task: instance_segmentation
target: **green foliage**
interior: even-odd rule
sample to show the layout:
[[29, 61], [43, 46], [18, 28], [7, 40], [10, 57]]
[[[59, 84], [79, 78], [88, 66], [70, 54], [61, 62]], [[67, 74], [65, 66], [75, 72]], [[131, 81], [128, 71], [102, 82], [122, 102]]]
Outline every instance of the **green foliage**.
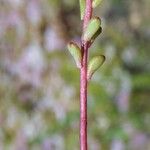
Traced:
[[94, 44], [93, 43], [98, 36], [102, 33], [102, 29], [101, 26], [98, 30], [93, 36], [90, 42], [90, 44]]
[[92, 5], [93, 8], [98, 7], [96, 6], [100, 5], [103, 0], [93, 0]]
[[87, 79], [90, 80], [92, 76], [99, 67], [103, 64], [105, 60], [105, 56], [103, 55], [100, 55], [93, 57], [90, 61], [88, 65]]
[[78, 68], [81, 68], [81, 64], [82, 56], [81, 50], [76, 43], [70, 42], [68, 45], [68, 49], [71, 54], [73, 57], [75, 61]]
[[86, 1], [84, 0], [79, 0], [80, 6], [80, 14], [81, 20], [83, 20], [85, 11]]
[[101, 21], [99, 17], [93, 17], [88, 24], [82, 36], [82, 39], [85, 41], [91, 41], [92, 40], [93, 41], [97, 36], [97, 34], [98, 36], [101, 30]]

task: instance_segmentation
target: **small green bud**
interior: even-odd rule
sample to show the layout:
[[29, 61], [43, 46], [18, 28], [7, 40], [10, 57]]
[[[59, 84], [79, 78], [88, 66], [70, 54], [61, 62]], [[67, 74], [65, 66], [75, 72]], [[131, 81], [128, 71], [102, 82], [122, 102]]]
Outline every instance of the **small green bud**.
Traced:
[[93, 0], [92, 5], [93, 8], [97, 7], [102, 1], [103, 0]]
[[78, 68], [81, 68], [81, 63], [82, 57], [81, 50], [77, 44], [73, 42], [70, 42], [67, 46], [69, 51], [73, 57], [75, 61]]
[[97, 70], [104, 62], [105, 60], [105, 56], [103, 55], [99, 55], [94, 57], [90, 60], [90, 61], [88, 65], [87, 78], [89, 80], [90, 80], [92, 76]]
[[82, 39], [85, 41], [90, 41], [94, 35], [99, 31], [97, 30], [100, 30], [101, 25], [101, 21], [99, 17], [93, 17], [89, 22], [82, 36]]
[[84, 0], [79, 0], [80, 6], [80, 12], [81, 20], [83, 20], [85, 11], [86, 3], [86, 1]]

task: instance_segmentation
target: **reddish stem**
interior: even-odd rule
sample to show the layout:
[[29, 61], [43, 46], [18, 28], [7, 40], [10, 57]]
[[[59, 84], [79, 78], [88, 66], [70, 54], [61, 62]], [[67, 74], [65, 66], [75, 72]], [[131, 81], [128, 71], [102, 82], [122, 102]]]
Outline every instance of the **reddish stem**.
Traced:
[[[88, 150], [87, 141], [87, 69], [88, 53], [88, 47], [89, 43], [82, 40], [81, 46], [83, 54], [82, 62], [82, 66], [80, 70], [80, 150]], [[91, 18], [92, 14], [92, 0], [86, 0], [86, 8], [83, 23], [83, 33], [87, 25]]]

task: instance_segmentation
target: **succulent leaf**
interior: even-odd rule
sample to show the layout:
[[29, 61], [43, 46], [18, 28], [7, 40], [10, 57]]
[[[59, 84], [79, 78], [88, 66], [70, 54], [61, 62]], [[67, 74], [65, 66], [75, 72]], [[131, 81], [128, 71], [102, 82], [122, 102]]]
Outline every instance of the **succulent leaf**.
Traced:
[[101, 25], [101, 21], [99, 17], [93, 17], [89, 22], [82, 36], [82, 39], [85, 41], [91, 41], [91, 40], [93, 37], [98, 31], [99, 29], [100, 31]]
[[78, 68], [81, 68], [81, 64], [82, 56], [81, 50], [77, 44], [73, 42], [70, 42], [67, 47], [68, 47], [69, 52], [70, 52], [74, 59]]
[[79, 0], [80, 6], [80, 12], [81, 20], [83, 20], [85, 11], [86, 3], [86, 1], [84, 0]]
[[92, 5], [93, 8], [97, 7], [100, 3], [101, 5], [102, 0], [93, 0]]
[[90, 61], [88, 65], [87, 78], [89, 80], [90, 80], [93, 74], [97, 71], [100, 66], [102, 66], [102, 64], [103, 64], [105, 60], [105, 56], [103, 55], [100, 55], [93, 57]]
[[98, 31], [94, 34], [90, 42], [90, 45], [92, 45], [92, 44], [95, 40], [102, 32], [102, 28], [100, 27]]

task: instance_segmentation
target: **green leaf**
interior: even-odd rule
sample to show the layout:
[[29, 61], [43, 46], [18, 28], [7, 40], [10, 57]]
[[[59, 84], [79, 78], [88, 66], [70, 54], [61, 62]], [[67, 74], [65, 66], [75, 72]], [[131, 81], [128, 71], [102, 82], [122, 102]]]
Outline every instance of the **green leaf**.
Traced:
[[80, 12], [81, 20], [83, 20], [86, 6], [86, 1], [84, 0], [79, 0], [80, 6]]
[[94, 42], [97, 37], [102, 33], [102, 28], [100, 27], [98, 31], [94, 34], [90, 42], [90, 45]]
[[91, 41], [91, 40], [100, 29], [101, 27], [101, 21], [99, 17], [93, 17], [89, 22], [84, 32], [83, 31], [82, 39], [85, 41], [89, 41], [87, 42]]
[[93, 0], [92, 5], [93, 8], [97, 7], [100, 3], [101, 5], [102, 0]]
[[105, 56], [103, 55], [100, 55], [93, 57], [90, 61], [88, 65], [87, 78], [89, 80], [90, 80], [93, 74], [97, 71], [100, 66], [102, 66], [102, 64], [103, 64], [105, 60]]
[[77, 44], [73, 42], [70, 42], [67, 46], [69, 51], [73, 57], [75, 61], [78, 68], [81, 68], [81, 64], [82, 56], [81, 50]]

